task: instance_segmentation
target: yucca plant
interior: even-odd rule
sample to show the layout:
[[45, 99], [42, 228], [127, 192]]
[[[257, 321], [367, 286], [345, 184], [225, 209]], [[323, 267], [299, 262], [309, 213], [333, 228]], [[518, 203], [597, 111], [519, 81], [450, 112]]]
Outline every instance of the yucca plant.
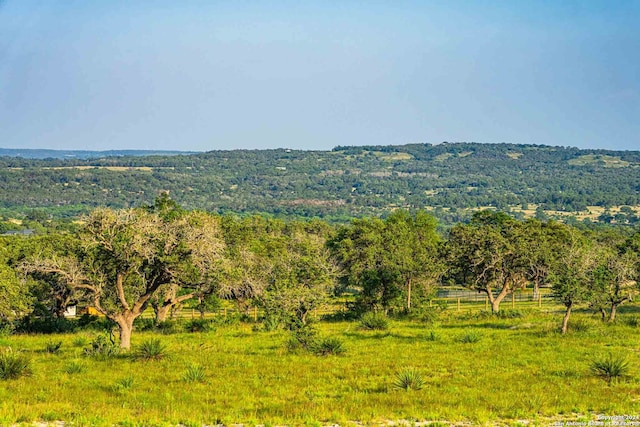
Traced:
[[15, 352], [9, 349], [0, 353], [0, 379], [4, 380], [15, 379], [24, 376], [31, 376], [30, 359], [20, 352]]
[[418, 390], [422, 389], [424, 385], [424, 381], [421, 375], [418, 371], [413, 368], [406, 368], [396, 373], [396, 377], [393, 385], [395, 389], [402, 390]]
[[151, 339], [143, 342], [140, 346], [135, 355], [137, 359], [148, 361], [155, 360], [160, 360], [168, 357], [168, 353], [167, 348], [159, 339]]
[[188, 367], [183, 376], [183, 379], [187, 382], [191, 383], [196, 382], [203, 382], [206, 377], [205, 368], [197, 364], [193, 364]]
[[609, 385], [615, 380], [621, 379], [627, 376], [629, 368], [628, 362], [624, 357], [620, 356], [615, 357], [609, 354], [606, 358], [594, 360], [591, 364], [590, 369], [593, 374], [606, 380]]

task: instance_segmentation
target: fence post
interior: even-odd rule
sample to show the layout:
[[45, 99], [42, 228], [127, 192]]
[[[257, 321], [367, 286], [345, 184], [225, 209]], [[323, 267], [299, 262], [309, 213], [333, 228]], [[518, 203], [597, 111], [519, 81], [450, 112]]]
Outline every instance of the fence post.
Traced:
[[488, 305], [489, 299], [487, 295], [485, 298], [485, 311], [489, 310], [488, 309]]
[[513, 291], [512, 296], [512, 310], [515, 309], [515, 294]]
[[254, 320], [256, 323], [258, 318], [257, 307], [254, 307]]
[[459, 313], [460, 309], [460, 298], [457, 298], [457, 310]]
[[542, 304], [542, 297], [541, 293], [539, 293], [538, 298], [538, 307], [541, 308]]

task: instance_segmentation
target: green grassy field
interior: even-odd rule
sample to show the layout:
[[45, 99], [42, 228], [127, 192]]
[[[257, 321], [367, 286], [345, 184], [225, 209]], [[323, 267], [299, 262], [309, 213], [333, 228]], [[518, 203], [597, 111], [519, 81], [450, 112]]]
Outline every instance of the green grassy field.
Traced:
[[[146, 362], [122, 355], [102, 361], [82, 354], [95, 335], [88, 332], [67, 335], [7, 336], [0, 338], [0, 349], [21, 350], [31, 358], [32, 375], [0, 382], [0, 425], [60, 420], [80, 425], [121, 425], [125, 426], [226, 424], [305, 425], [348, 424], [354, 422], [377, 425], [391, 420], [466, 422], [475, 425], [518, 425], [519, 420], [527, 420], [535, 425], [548, 425], [553, 420], [594, 420], [599, 415], [640, 415], [640, 329], [636, 307], [627, 307], [615, 325], [604, 324], [589, 313], [576, 313], [572, 318], [573, 329], [565, 337], [557, 333], [561, 313], [542, 313], [533, 309], [521, 317], [506, 319], [449, 310], [433, 323], [393, 320], [385, 331], [364, 331], [354, 322], [321, 322], [316, 325], [321, 336], [338, 337], [347, 351], [341, 356], [317, 356], [305, 351], [291, 352], [285, 347], [290, 334], [283, 331], [265, 332], [251, 324], [220, 325], [214, 332], [162, 334], [147, 332], [134, 332], [132, 354], [144, 342], [157, 337], [168, 346], [169, 358]], [[628, 377], [610, 384], [590, 371], [591, 362], [608, 355], [624, 356], [629, 363]], [[422, 390], [400, 390], [393, 387], [397, 372], [413, 367], [425, 380]], [[204, 381], [188, 381], [184, 375], [193, 364], [204, 368]], [[47, 342], [63, 341], [59, 354], [44, 352]], [[461, 342], [469, 335], [480, 339], [475, 342]]]

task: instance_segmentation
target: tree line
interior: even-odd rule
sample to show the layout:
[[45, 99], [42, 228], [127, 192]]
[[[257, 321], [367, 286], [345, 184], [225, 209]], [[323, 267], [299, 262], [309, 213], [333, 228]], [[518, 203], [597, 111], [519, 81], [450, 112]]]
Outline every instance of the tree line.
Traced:
[[600, 221], [634, 225], [639, 222], [638, 214], [630, 208], [640, 204], [640, 151], [580, 150], [576, 148], [507, 144], [444, 143], [439, 145], [411, 144], [402, 146], [338, 147], [332, 151], [266, 150], [215, 151], [185, 156], [127, 156], [86, 159], [32, 159], [0, 157], [0, 215], [22, 216], [32, 209], [45, 209], [48, 214], [60, 218], [86, 214], [96, 207], [126, 208], [148, 204], [162, 191], [168, 191], [176, 201], [187, 208], [234, 214], [266, 213], [282, 217], [316, 217], [336, 222], [348, 222], [352, 217], [379, 216], [398, 208], [411, 209], [433, 208], [440, 222], [450, 225], [471, 219], [468, 210], [489, 207], [503, 211], [529, 204], [548, 211], [583, 212], [590, 206], [607, 207], [625, 205], [631, 210], [604, 216]]
[[220, 298], [232, 301], [242, 310], [259, 306], [270, 323], [294, 328], [307, 324], [311, 313], [335, 296], [349, 295], [349, 311], [356, 315], [371, 312], [410, 314], [426, 308], [440, 286], [460, 285], [486, 295], [495, 314], [506, 297], [520, 289], [550, 287], [554, 298], [566, 308], [561, 330], [566, 333], [570, 313], [581, 304], [601, 313], [603, 320], [614, 321], [619, 307], [637, 296], [640, 271], [640, 231], [610, 228], [594, 231], [552, 221], [517, 220], [502, 212], [480, 211], [469, 222], [457, 224], [441, 235], [436, 218], [423, 211], [396, 210], [384, 219], [373, 217], [354, 219], [346, 225], [333, 225], [321, 220], [289, 221], [258, 216], [238, 217], [184, 209], [164, 193], [152, 204], [138, 208], [120, 209], [98, 208], [85, 216], [75, 232], [54, 232], [46, 235], [1, 237], [0, 250], [0, 318], [6, 322], [28, 316], [63, 317], [67, 306], [81, 302], [91, 306], [119, 327], [120, 347], [129, 348], [135, 320], [151, 309], [157, 322], [165, 321], [170, 314], [188, 301], [203, 311]]

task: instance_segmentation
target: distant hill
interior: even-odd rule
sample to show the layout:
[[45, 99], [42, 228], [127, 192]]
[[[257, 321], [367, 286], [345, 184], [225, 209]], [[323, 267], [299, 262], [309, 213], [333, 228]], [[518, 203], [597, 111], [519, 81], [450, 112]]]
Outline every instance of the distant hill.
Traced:
[[61, 150], [39, 149], [26, 149], [0, 148], [0, 156], [15, 157], [30, 159], [84, 159], [119, 156], [117, 157], [128, 156], [141, 156], [160, 155], [167, 156], [193, 154], [197, 152], [170, 151], [154, 150], [119, 150], [97, 151], [75, 150]]
[[443, 143], [438, 145], [418, 144], [391, 146], [338, 147], [330, 151], [304, 151], [283, 149], [215, 151], [195, 154], [173, 155], [160, 154], [135, 156], [130, 152], [114, 151], [111, 158], [104, 151], [96, 158], [64, 157], [44, 160], [15, 157], [0, 157], [0, 213], [21, 213], [38, 207], [56, 216], [68, 216], [87, 211], [97, 206], [126, 207], [150, 203], [162, 191], [168, 191], [176, 201], [187, 208], [243, 214], [258, 213], [287, 216], [318, 217], [340, 221], [356, 216], [381, 215], [395, 208], [430, 209], [444, 222], [452, 223], [467, 218], [472, 210], [488, 207], [509, 211], [516, 215], [542, 215], [574, 216], [576, 220], [590, 219], [633, 224], [640, 204], [640, 151], [583, 150], [575, 148], [533, 145], [461, 143]]

